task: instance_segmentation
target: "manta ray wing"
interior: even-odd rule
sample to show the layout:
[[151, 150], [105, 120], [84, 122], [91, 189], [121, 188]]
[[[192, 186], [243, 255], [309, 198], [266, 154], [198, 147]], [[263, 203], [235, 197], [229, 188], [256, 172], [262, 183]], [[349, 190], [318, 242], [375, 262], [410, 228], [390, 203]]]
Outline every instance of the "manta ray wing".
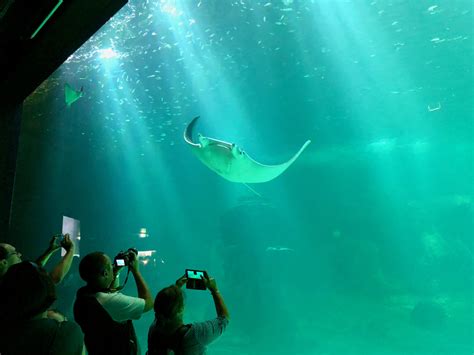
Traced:
[[267, 165], [259, 163], [246, 154], [241, 158], [232, 160], [232, 166], [229, 170], [230, 172], [225, 178], [230, 181], [244, 183], [261, 183], [271, 181], [280, 175], [290, 167], [311, 142], [310, 140], [307, 140], [297, 153], [289, 160], [284, 163], [276, 165]]
[[193, 141], [193, 129], [199, 117], [195, 117], [190, 123], [185, 130], [184, 135], [184, 140], [191, 146], [193, 151], [201, 162], [213, 171], [222, 177], [232, 182], [245, 183], [261, 183], [271, 181], [283, 173], [299, 156], [310, 143], [309, 139], [292, 158], [286, 162], [278, 165], [267, 165], [259, 163], [250, 157], [244, 152], [239, 150], [234, 144], [202, 136], [201, 141], [206, 144], [198, 144]]

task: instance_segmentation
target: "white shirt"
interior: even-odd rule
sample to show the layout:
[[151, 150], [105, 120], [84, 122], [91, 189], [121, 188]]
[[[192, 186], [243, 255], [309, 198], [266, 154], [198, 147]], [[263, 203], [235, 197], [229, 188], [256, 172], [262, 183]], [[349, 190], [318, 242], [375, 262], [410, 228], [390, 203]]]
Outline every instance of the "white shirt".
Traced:
[[115, 322], [124, 322], [128, 320], [138, 320], [143, 313], [145, 305], [145, 300], [137, 297], [126, 296], [119, 292], [111, 293], [98, 292], [95, 296], [97, 300], [107, 312]]

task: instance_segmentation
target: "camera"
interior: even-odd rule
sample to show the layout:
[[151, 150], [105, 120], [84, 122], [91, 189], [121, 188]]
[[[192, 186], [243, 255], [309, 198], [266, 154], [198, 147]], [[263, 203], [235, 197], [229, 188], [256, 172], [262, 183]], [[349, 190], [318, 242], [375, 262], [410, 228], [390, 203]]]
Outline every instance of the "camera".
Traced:
[[138, 255], [138, 250], [134, 248], [130, 248], [126, 251], [121, 251], [115, 256], [114, 261], [114, 265], [117, 267], [122, 267], [129, 266], [131, 261]]
[[187, 269], [185, 271], [186, 279], [187, 277], [186, 288], [189, 289], [202, 290], [206, 290], [206, 286], [203, 279], [201, 278], [207, 277], [207, 272], [203, 270], [199, 270]]

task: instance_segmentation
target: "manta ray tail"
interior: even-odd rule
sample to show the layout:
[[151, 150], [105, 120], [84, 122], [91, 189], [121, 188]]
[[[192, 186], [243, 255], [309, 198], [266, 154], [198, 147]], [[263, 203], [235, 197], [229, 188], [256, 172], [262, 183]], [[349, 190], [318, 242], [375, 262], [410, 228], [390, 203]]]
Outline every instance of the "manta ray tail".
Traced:
[[248, 185], [249, 184], [243, 183], [244, 187], [245, 186], [253, 193], [257, 196], [261, 198], [262, 198], [262, 195]]

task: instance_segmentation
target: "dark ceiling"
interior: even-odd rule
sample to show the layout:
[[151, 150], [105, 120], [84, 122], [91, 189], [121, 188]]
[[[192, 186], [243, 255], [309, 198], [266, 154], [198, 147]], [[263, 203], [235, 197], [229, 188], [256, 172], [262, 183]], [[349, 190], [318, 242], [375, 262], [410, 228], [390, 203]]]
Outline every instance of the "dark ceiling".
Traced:
[[[74, 52], [86, 41], [128, 1], [125, 0], [4, 0], [0, 0], [0, 105], [19, 104], [30, 94]], [[31, 39], [32, 34], [59, 3], [61, 3], [54, 14], [50, 18], [35, 37]]]

